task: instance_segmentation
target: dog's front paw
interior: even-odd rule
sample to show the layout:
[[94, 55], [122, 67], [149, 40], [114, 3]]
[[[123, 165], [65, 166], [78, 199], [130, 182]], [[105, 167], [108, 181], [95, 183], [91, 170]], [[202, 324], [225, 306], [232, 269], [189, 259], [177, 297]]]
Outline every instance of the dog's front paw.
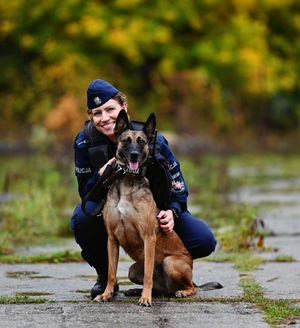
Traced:
[[147, 307], [151, 307], [151, 296], [150, 298], [146, 297], [144, 297], [142, 296], [139, 300], [138, 305]]
[[108, 302], [110, 301], [113, 294], [114, 293], [110, 293], [108, 294], [104, 293], [100, 295], [97, 295], [94, 299], [95, 302]]
[[92, 300], [95, 302], [101, 302], [102, 301], [101, 296], [102, 295], [98, 295]]

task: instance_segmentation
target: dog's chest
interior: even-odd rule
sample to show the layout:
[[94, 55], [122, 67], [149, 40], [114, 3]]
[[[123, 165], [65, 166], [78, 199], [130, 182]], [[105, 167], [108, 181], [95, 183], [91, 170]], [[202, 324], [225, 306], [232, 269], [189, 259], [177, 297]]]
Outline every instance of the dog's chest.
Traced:
[[[124, 176], [123, 178], [112, 185], [107, 197], [107, 201], [106, 203], [110, 206], [114, 206], [115, 210], [120, 212], [123, 215], [130, 216], [139, 212], [150, 206], [156, 206], [151, 192], [149, 188], [148, 181], [144, 178], [135, 178], [129, 175], [130, 176]], [[110, 209], [113, 210], [113, 208]]]
[[108, 232], [113, 234], [118, 240], [120, 244], [129, 254], [136, 251], [135, 250], [138, 246], [143, 243], [144, 236], [150, 231], [154, 233], [157, 224], [156, 217], [156, 205], [148, 185], [139, 180], [140, 183], [129, 183], [132, 182], [125, 179], [112, 186], [109, 192], [105, 206], [104, 213], [104, 220], [105, 220]]
[[113, 224], [124, 226], [124, 228], [133, 226], [137, 226], [142, 223], [148, 222], [155, 218], [156, 205], [153, 199], [151, 191], [147, 188], [145, 188], [135, 184], [131, 186], [129, 186], [123, 182], [116, 186], [112, 186], [109, 195], [107, 199], [107, 219]]

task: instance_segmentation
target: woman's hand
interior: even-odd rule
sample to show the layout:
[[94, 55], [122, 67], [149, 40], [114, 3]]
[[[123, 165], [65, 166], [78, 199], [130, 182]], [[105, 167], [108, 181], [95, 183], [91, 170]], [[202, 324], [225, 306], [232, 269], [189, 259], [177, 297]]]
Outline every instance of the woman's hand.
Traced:
[[112, 158], [103, 166], [99, 169], [98, 173], [101, 177], [104, 172], [108, 164], [109, 165], [113, 165], [113, 164], [116, 160], [116, 158], [114, 157]]
[[157, 217], [161, 230], [166, 234], [168, 234], [172, 232], [174, 227], [174, 219], [172, 210], [169, 210], [165, 211], [160, 211]]

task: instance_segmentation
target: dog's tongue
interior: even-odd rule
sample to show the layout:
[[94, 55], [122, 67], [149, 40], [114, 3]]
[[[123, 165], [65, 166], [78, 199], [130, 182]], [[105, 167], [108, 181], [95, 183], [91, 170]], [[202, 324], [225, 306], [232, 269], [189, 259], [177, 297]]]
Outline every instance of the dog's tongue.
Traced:
[[129, 165], [130, 170], [135, 171], [138, 169], [138, 162], [136, 161], [131, 161], [130, 160]]

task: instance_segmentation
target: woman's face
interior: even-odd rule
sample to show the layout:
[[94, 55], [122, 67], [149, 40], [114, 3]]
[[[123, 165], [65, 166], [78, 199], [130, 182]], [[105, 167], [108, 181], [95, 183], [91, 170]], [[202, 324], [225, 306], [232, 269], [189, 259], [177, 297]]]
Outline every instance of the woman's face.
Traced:
[[114, 130], [117, 117], [121, 109], [125, 109], [127, 112], [127, 104], [120, 105], [118, 101], [113, 99], [111, 99], [101, 106], [98, 107], [91, 110], [92, 119], [96, 128], [99, 131], [108, 137], [113, 141], [116, 142], [116, 139], [114, 135]]

